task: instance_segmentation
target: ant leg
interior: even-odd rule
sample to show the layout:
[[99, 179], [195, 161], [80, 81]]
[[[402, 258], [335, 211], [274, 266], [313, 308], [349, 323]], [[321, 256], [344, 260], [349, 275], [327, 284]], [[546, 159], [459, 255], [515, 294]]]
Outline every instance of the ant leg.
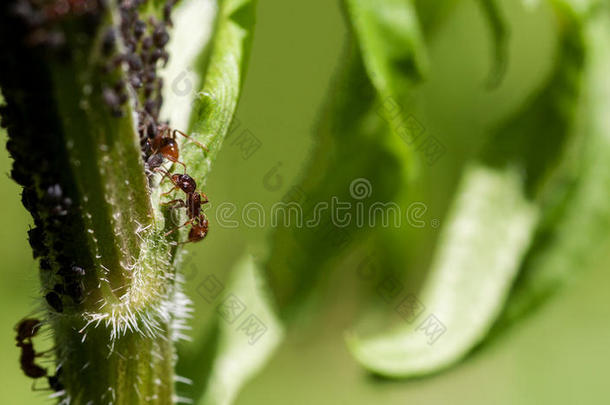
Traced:
[[36, 382], [40, 379], [38, 378], [34, 378], [32, 382], [31, 390], [34, 391], [47, 391], [50, 389], [46, 388], [40, 388], [36, 387]]
[[[179, 189], [179, 187], [178, 186], [174, 186], [173, 188], [166, 192], [161, 194], [160, 196], [162, 197], [166, 196], [170, 194], [174, 191]], [[175, 199], [174, 201], [176, 201]]]
[[36, 382], [39, 380], [37, 379], [32, 380], [31, 391], [46, 391], [46, 389], [44, 388], [37, 388], [36, 386]]
[[54, 346], [50, 348], [41, 352], [37, 352], [35, 355], [35, 357], [42, 357], [47, 355], [50, 353], [54, 353], [57, 348], [58, 347]]
[[162, 203], [160, 204], [165, 205], [174, 205], [174, 208], [177, 208], [186, 207], [186, 203], [181, 199], [176, 199], [168, 202]]
[[179, 164], [183, 166], [184, 170], [184, 174], [186, 174], [187, 168], [186, 169], [186, 164], [172, 157], [166, 156], [164, 157], [172, 162]]
[[166, 170], [162, 168], [158, 167], [153, 169], [154, 171], [162, 173], [165, 176], [169, 177], [170, 175], [170, 173]]
[[191, 138], [191, 136], [186, 134], [183, 132], [179, 130], [174, 129], [172, 134], [175, 139], [175, 134], [177, 133], [184, 137], [188, 139], [192, 142], [196, 144], [201, 148], [207, 152], [209, 153], [209, 149], [204, 145], [197, 141]]
[[194, 220], [195, 219], [190, 219], [182, 225], [179, 226], [170, 231], [165, 233], [164, 236], [168, 236], [177, 230], [183, 227], [191, 224]]

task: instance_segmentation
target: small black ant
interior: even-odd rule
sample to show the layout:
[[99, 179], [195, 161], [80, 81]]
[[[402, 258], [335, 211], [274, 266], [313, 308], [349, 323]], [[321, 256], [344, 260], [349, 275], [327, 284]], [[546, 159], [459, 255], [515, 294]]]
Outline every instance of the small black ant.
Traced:
[[[35, 352], [31, 343], [27, 343], [22, 345], [21, 346], [20, 365], [22, 370], [26, 376], [35, 379], [46, 377], [50, 389], [56, 392], [62, 391], [64, 388], [63, 384], [58, 380], [61, 373], [61, 368], [57, 371], [56, 375], [48, 376], [47, 370], [35, 363], [35, 358], [40, 357], [45, 353], [37, 353]], [[33, 383], [32, 389], [36, 390]]]
[[46, 369], [45, 369], [38, 365], [34, 362], [35, 358], [42, 356], [42, 353], [36, 353], [33, 348], [33, 344], [30, 342], [26, 343], [22, 343], [17, 345], [21, 348], [20, 363], [21, 368], [25, 375], [31, 378], [35, 379], [43, 377], [47, 375]]
[[26, 376], [35, 379], [46, 377], [50, 388], [57, 392], [63, 390], [63, 386], [59, 380], [61, 372], [61, 367], [59, 367], [55, 375], [50, 377], [47, 373], [47, 370], [35, 363], [35, 359], [44, 355], [46, 353], [36, 353], [33, 346], [32, 340], [39, 332], [41, 325], [41, 321], [33, 318], [25, 318], [18, 323], [15, 328], [17, 333], [16, 338], [16, 346], [21, 349], [20, 360], [20, 365], [22, 370]]
[[33, 346], [32, 339], [38, 332], [40, 325], [40, 320], [27, 318], [19, 322], [16, 327], [17, 334], [16, 339], [17, 341], [16, 346], [21, 348], [20, 361], [20, 365], [25, 375], [34, 379], [46, 376], [46, 370], [34, 363], [35, 358], [43, 355], [35, 353]]

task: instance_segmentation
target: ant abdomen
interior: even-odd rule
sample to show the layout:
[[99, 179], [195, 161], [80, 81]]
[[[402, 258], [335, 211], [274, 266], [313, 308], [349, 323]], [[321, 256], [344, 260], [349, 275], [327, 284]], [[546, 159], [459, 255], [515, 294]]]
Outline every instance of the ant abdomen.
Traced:
[[164, 159], [163, 155], [159, 153], [157, 153], [148, 157], [148, 158], [146, 162], [146, 167], [149, 172], [151, 172], [158, 168], [162, 166]]

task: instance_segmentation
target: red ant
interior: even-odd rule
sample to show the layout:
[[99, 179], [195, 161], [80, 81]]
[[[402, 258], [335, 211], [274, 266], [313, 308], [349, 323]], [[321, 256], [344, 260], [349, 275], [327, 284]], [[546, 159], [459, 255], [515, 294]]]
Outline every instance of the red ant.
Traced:
[[188, 221], [165, 234], [166, 237], [180, 228], [191, 224], [192, 226], [189, 232], [189, 237], [188, 241], [182, 243], [192, 242], [196, 242], [204, 239], [208, 232], [209, 223], [205, 215], [201, 209], [202, 205], [208, 203], [208, 197], [203, 193], [196, 191], [197, 185], [195, 180], [187, 174], [175, 174], [171, 175], [167, 172], [164, 171], [164, 177], [168, 176], [174, 185], [172, 189], [161, 195], [167, 195], [175, 190], [179, 189], [186, 193], [186, 200], [177, 199], [164, 203], [164, 205], [172, 205], [175, 207], [187, 207]]
[[209, 152], [208, 148], [195, 140], [191, 139], [191, 137], [183, 132], [176, 129], [172, 130], [168, 125], [162, 124], [158, 129], [154, 138], [146, 140], [151, 149], [151, 153], [147, 159], [147, 164], [150, 170], [154, 170], [162, 165], [164, 159], [166, 159], [183, 166], [186, 173], [186, 166], [183, 162], [179, 161], [179, 151], [178, 144], [176, 141], [176, 134], [180, 135], [188, 139], [197, 145], [205, 151]]

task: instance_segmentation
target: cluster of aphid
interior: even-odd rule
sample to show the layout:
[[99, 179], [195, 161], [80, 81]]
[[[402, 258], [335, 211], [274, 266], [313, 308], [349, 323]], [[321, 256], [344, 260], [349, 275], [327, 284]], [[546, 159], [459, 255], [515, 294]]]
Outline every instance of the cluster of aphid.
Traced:
[[46, 369], [36, 363], [35, 360], [40, 357], [44, 356], [46, 352], [37, 353], [34, 349], [32, 340], [39, 332], [41, 325], [41, 320], [30, 318], [26, 318], [19, 322], [15, 328], [17, 333], [16, 338], [16, 346], [20, 348], [20, 365], [22, 370], [26, 376], [36, 380], [40, 378], [46, 377], [50, 389], [56, 392], [62, 391], [64, 388], [60, 381], [59, 381], [62, 369], [61, 366], [57, 368], [55, 375], [49, 375]]
[[[102, 52], [104, 56], [110, 58], [105, 67], [105, 72], [109, 73], [121, 66], [125, 66], [129, 85], [138, 98], [135, 106], [140, 124], [140, 135], [143, 143], [147, 137], [151, 137], [155, 135], [154, 124], [158, 121], [162, 100], [162, 93], [163, 81], [156, 73], [161, 61], [164, 66], [168, 60], [169, 56], [165, 48], [169, 40], [167, 28], [171, 26], [171, 12], [176, 0], [167, 0], [163, 9], [163, 19], [159, 21], [153, 17], [146, 19], [140, 19], [139, 8], [146, 0], [123, 0], [120, 5], [120, 24], [119, 33], [113, 28], [107, 30], [102, 40]], [[103, 88], [103, 99], [115, 116], [123, 116], [122, 106], [128, 101], [126, 82], [118, 81], [114, 86]], [[118, 33], [125, 47], [125, 52], [111, 57], [116, 46]]]
[[22, 18], [30, 28], [30, 32], [26, 39], [26, 44], [33, 46], [43, 45], [53, 48], [60, 48], [65, 44], [66, 40], [64, 32], [58, 27], [56, 23], [61, 20], [71, 17], [81, 17], [85, 16], [96, 18], [103, 4], [103, 0], [18, 0], [14, 7], [14, 12]]
[[[45, 294], [45, 299], [51, 308], [60, 313], [64, 311], [63, 297], [69, 297], [75, 305], [82, 302], [84, 298], [84, 282], [85, 270], [72, 262], [69, 257], [63, 254], [59, 254], [54, 256], [60, 269], [52, 278], [60, 281], [54, 284], [53, 289]], [[53, 184], [48, 187], [41, 201], [45, 205], [46, 221], [47, 227], [61, 229], [70, 218], [68, 217], [72, 203], [70, 197], [65, 197], [59, 184]], [[34, 258], [40, 257], [40, 266], [42, 271], [49, 273], [52, 269], [48, 256], [50, 252], [45, 243], [42, 222], [28, 231], [29, 241], [34, 253]], [[56, 239], [53, 246], [56, 251], [63, 251], [64, 247], [62, 240]], [[23, 192], [24, 205], [28, 200], [28, 193]], [[41, 218], [35, 218], [35, 222], [39, 223]]]
[[54, 285], [53, 289], [45, 294], [45, 299], [47, 302], [56, 312], [61, 313], [63, 312], [63, 301], [62, 297], [69, 297], [74, 304], [80, 304], [84, 298], [84, 282], [85, 270], [78, 266], [73, 265], [66, 267], [62, 267], [56, 274], [61, 277], [61, 282]]

